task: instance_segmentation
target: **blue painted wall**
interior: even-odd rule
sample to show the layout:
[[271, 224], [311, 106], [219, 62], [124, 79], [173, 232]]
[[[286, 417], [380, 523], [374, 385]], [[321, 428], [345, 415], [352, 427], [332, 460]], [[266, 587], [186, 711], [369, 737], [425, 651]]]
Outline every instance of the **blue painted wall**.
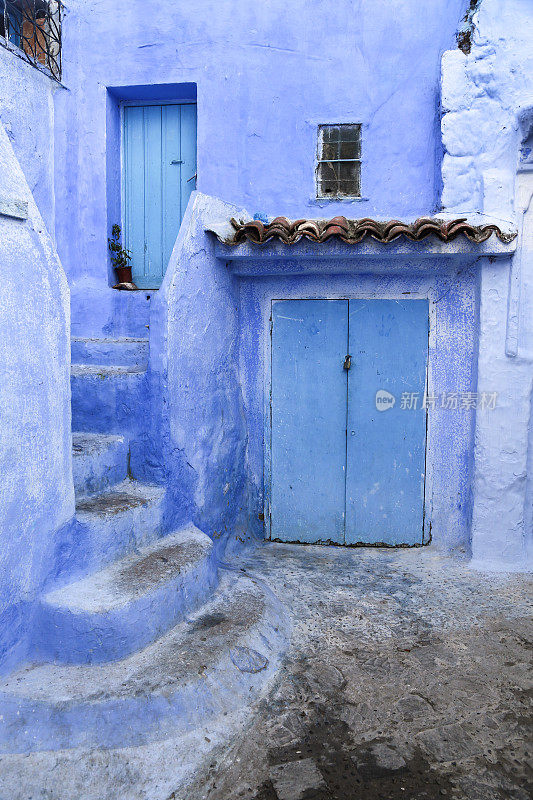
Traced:
[[[141, 431], [131, 450], [133, 474], [171, 483], [178, 515], [192, 513], [211, 533], [229, 524], [238, 508], [251, 508], [253, 521], [258, 524], [260, 483], [247, 495], [243, 459], [263, 444], [254, 434], [261, 425], [252, 408], [247, 418], [239, 408], [240, 382], [235, 366], [239, 358], [238, 332], [250, 310], [242, 307], [235, 318], [212, 290], [224, 273], [204, 253], [208, 239], [190, 231], [199, 251], [193, 260], [183, 241], [171, 259], [172, 283], [156, 293], [130, 296], [112, 291], [113, 275], [109, 265], [106, 237], [112, 223], [121, 221], [121, 103], [196, 100], [198, 112], [198, 190], [253, 212], [294, 216], [346, 216], [413, 217], [433, 211], [439, 195], [440, 136], [437, 116], [441, 52], [454, 44], [454, 34], [466, 0], [435, 0], [421, 11], [418, 3], [343, 0], [326, 16], [323, 2], [298, 0], [292, 4], [201, 1], [194, 5], [164, 1], [148, 5], [140, 0], [99, 0], [88, 15], [85, 2], [72, 0], [64, 20], [64, 82], [69, 90], [56, 95], [56, 236], [72, 291], [72, 330], [78, 335], [139, 335], [139, 327], [150, 324], [152, 363], [147, 393], [149, 406], [161, 423]], [[316, 125], [328, 122], [360, 122], [363, 126], [362, 199], [357, 201], [316, 201], [315, 192]], [[162, 313], [177, 326], [175, 344], [157, 337]], [[159, 359], [169, 359], [164, 369], [154, 366]], [[196, 395], [184, 392], [184, 386], [195, 387]], [[262, 403], [262, 385], [254, 404]], [[214, 355], [222, 342], [221, 361]]]
[[0, 360], [0, 673], [7, 671], [26, 656], [34, 608], [48, 571], [57, 531], [68, 524], [74, 513], [74, 495], [71, 464], [69, 296], [65, 275], [4, 128], [0, 124], [0, 169], [2, 176], [2, 199], [27, 207], [27, 218], [0, 214], [0, 273], [2, 285]]
[[54, 96], [57, 91], [65, 91], [58, 87], [57, 83], [14, 54], [0, 46], [0, 119], [3, 124], [50, 236], [54, 237], [55, 213], [54, 163]]
[[[79, 336], [143, 336], [150, 325], [152, 358], [142, 401], [154, 415], [132, 444], [132, 469], [136, 475], [169, 484], [170, 517], [193, 520], [222, 545], [229, 535], [261, 534], [264, 491], [264, 410], [265, 308], [273, 296], [336, 293], [355, 296], [364, 289], [384, 294], [383, 278], [332, 277], [338, 266], [325, 264], [322, 277], [237, 281], [213, 252], [214, 243], [202, 230], [212, 216], [228, 217], [244, 204], [250, 212], [295, 216], [412, 217], [435, 210], [439, 194], [440, 138], [438, 120], [440, 56], [452, 43], [466, 0], [435, 0], [421, 11], [418, 3], [343, 0], [326, 17], [323, 3], [300, 0], [290, 4], [199, 1], [194, 5], [164, 1], [148, 5], [140, 0], [99, 0], [91, 5], [71, 0], [64, 16], [64, 90], [6, 53], [5, 86], [12, 75], [33, 75], [31, 89], [21, 84], [22, 105], [4, 102], [0, 111], [41, 210], [54, 236], [71, 288], [73, 333]], [[234, 206], [196, 197], [172, 256], [169, 274], [159, 293], [114, 293], [106, 240], [112, 222], [121, 222], [121, 102], [159, 102], [197, 99], [198, 109], [198, 189]], [[361, 122], [363, 126], [363, 200], [346, 202], [316, 201], [314, 179], [317, 124], [327, 122]], [[467, 543], [472, 429], [464, 418], [457, 419], [461, 448], [445, 437], [451, 420], [446, 416], [436, 440], [447, 454], [434, 478], [435, 516], [446, 547]], [[468, 385], [472, 378], [476, 309], [474, 278], [467, 272], [459, 289], [449, 289], [440, 305], [442, 320], [463, 334], [464, 361], [450, 368], [441, 360], [442, 385]], [[72, 499], [67, 467], [63, 461], [55, 513], [47, 523], [50, 531], [68, 521]], [[33, 563], [29, 541], [18, 551], [18, 560]], [[32, 579], [19, 594], [29, 598], [41, 579]], [[63, 434], [68, 427], [66, 417], [60, 415]], [[453, 335], [442, 350], [455, 345]], [[68, 370], [68, 352], [61, 365]]]
[[[183, 241], [171, 260], [173, 288], [130, 296], [110, 290], [114, 277], [109, 265], [106, 237], [112, 224], [121, 220], [121, 103], [196, 100], [198, 112], [198, 190], [254, 213], [291, 216], [414, 217], [434, 211], [440, 192], [439, 76], [441, 52], [454, 45], [454, 34], [466, 4], [465, 0], [433, 0], [421, 13], [419, 3], [341, 0], [332, 17], [318, 0], [296, 0], [292, 4], [200, 1], [194, 5], [165, 1], [148, 5], [140, 0], [98, 0], [88, 15], [86, 2], [71, 0], [64, 21], [64, 82], [69, 90], [56, 95], [56, 235], [72, 291], [72, 329], [78, 336], [139, 335], [139, 328], [149, 323], [152, 355], [148, 403], [162, 424], [151, 422], [132, 445], [133, 474], [171, 483], [178, 515], [194, 514], [211, 535], [230, 525], [238, 509], [249, 509], [253, 525], [260, 532], [262, 481], [255, 459], [263, 444], [262, 417], [254, 409], [264, 401], [262, 384], [246, 417], [239, 407], [240, 384], [249, 378], [237, 375], [240, 328], [252, 310], [242, 306], [235, 319], [210, 287], [222, 280], [223, 271], [211, 261], [206, 238], [190, 231], [199, 251], [193, 260]], [[316, 125], [329, 122], [360, 122], [363, 126], [362, 200], [353, 201], [316, 201], [315, 192]], [[181, 332], [172, 345], [156, 333], [164, 313]], [[251, 492], [246, 491], [244, 454], [251, 459]], [[184, 386], [195, 387], [196, 395], [184, 393]], [[154, 366], [159, 359], [168, 359], [165, 368]], [[217, 352], [221, 342], [223, 357], [219, 366]]]
[[234, 543], [249, 533], [247, 456], [248, 440], [248, 425], [243, 404], [239, 366], [239, 299], [238, 286], [225, 264], [214, 256], [215, 241], [205, 230], [214, 220], [234, 215], [239, 209], [195, 192], [192, 196], [160, 291], [153, 296], [150, 324], [150, 366], [149, 377], [153, 411], [146, 437], [139, 450], [153, 477], [165, 483], [174, 508], [175, 523], [191, 518], [223, 550], [230, 536]]
[[[56, 569], [52, 544], [67, 539], [73, 510], [70, 427], [68, 290], [53, 244], [54, 238], [71, 286], [72, 330], [78, 336], [144, 336], [150, 325], [151, 364], [138, 406], [146, 424], [132, 444], [133, 473], [169, 485], [169, 521], [192, 519], [221, 545], [262, 532], [262, 516], [268, 483], [267, 408], [270, 302], [275, 297], [396, 297], [408, 292], [430, 299], [433, 315], [430, 361], [435, 391], [464, 391], [476, 388], [480, 292], [482, 325], [502, 343], [504, 324], [486, 302], [493, 294], [502, 310], [509, 281], [501, 268], [492, 281], [489, 264], [451, 258], [432, 269], [402, 257], [391, 275], [387, 258], [344, 266], [325, 252], [319, 263], [301, 260], [297, 276], [286, 258], [273, 275], [260, 264], [254, 275], [236, 277], [204, 229], [210, 222], [238, 214], [243, 204], [251, 214], [321, 217], [335, 215], [413, 218], [439, 209], [441, 137], [439, 125], [440, 61], [443, 50], [454, 47], [454, 34], [467, 1], [339, 0], [332, 11], [318, 0], [295, 0], [291, 3], [199, 0], [196, 4], [126, 0], [70, 0], [64, 17], [64, 89], [0, 47], [0, 106], [3, 191], [28, 198], [30, 222], [2, 219], [3, 325], [2, 433], [5, 437], [0, 523], [0, 671], [24, 657], [35, 597]], [[198, 101], [198, 187], [201, 191], [189, 205], [163, 287], [158, 294], [113, 292], [106, 238], [112, 223], [121, 221], [121, 102]], [[446, 89], [444, 202], [455, 215], [465, 208], [511, 219], [515, 157], [503, 132], [518, 129], [505, 111], [496, 138], [490, 123], [494, 110], [461, 113], [471, 101], [456, 61], [464, 58], [454, 49]], [[436, 410], [429, 430], [433, 542], [447, 549], [470, 547], [475, 417], [470, 413]], [[359, 121], [363, 127], [362, 200], [316, 201], [314, 179], [317, 124]], [[510, 57], [500, 58], [499, 92], [487, 85], [490, 98], [508, 97], [506, 82], [515, 73], [521, 83], [509, 108], [520, 106], [523, 78]], [[504, 174], [477, 174], [477, 164], [492, 168], [504, 149], [512, 163]], [[472, 56], [473, 80], [484, 80], [484, 51]], [[487, 469], [480, 460], [479, 485], [498, 474], [498, 456]], [[483, 18], [500, 23], [496, 0], [485, 0]], [[525, 28], [516, 12], [518, 0], [505, 0], [520, 32]], [[508, 39], [513, 58], [525, 51], [515, 34]], [[481, 339], [485, 361], [492, 363], [492, 350]], [[488, 41], [504, 41], [490, 26]], [[531, 482], [528, 478], [525, 503], [531, 502]]]
[[[64, 82], [69, 90], [56, 95], [56, 227], [59, 251], [72, 285], [84, 274], [99, 278], [92, 292], [100, 307], [108, 302], [99, 296], [110, 281], [106, 243], [107, 229], [120, 215], [118, 102], [121, 98], [144, 100], [162, 97], [152, 85], [173, 84], [176, 88], [163, 90], [167, 99], [179, 99], [196, 84], [198, 107], [198, 190], [255, 211], [293, 216], [349, 216], [412, 217], [433, 211], [438, 201], [440, 145], [438, 120], [440, 55], [454, 44], [454, 35], [466, 0], [433, 0], [423, 5], [403, 0], [375, 4], [374, 0], [340, 0], [329, 12], [320, 0], [298, 0], [288, 3], [200, 0], [195, 4], [136, 0], [100, 0], [89, 7], [81, 0], [71, 0], [64, 20]], [[316, 201], [314, 177], [317, 123], [348, 121], [363, 123], [363, 196], [368, 199], [351, 202]], [[78, 325], [78, 309], [73, 302], [73, 321]]]
[[2, 172], [1, 201], [27, 203], [27, 220], [0, 215], [0, 271], [2, 282], [0, 361], [1, 365], [0, 402], [0, 673], [6, 672], [26, 658], [31, 639], [34, 611], [40, 592], [53, 566], [56, 537], [69, 529], [75, 506], [71, 466], [69, 292], [65, 275], [54, 248], [55, 202], [54, 169], [54, 95], [65, 89], [11, 52], [0, 46], [0, 163]]

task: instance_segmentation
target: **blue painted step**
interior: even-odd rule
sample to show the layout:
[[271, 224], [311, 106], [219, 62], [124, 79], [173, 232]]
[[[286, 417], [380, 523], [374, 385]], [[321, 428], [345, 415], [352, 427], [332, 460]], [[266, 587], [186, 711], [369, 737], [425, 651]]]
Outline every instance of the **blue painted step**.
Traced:
[[288, 640], [289, 624], [284, 607], [267, 588], [240, 574], [225, 574], [212, 600], [157, 641], [123, 660], [93, 665], [35, 665], [21, 669], [0, 684], [0, 752], [11, 753], [86, 747], [110, 748], [140, 745], [193, 729], [214, 717], [241, 707], [256, 699], [275, 673]]
[[129, 337], [115, 338], [99, 338], [71, 337], [71, 356], [72, 364], [82, 365], [86, 364], [114, 366], [133, 366], [142, 369], [147, 369], [149, 354], [149, 340], [145, 338], [133, 338]]
[[138, 430], [143, 419], [146, 396], [145, 383], [145, 371], [136, 366], [72, 365], [71, 370], [72, 412], [72, 429], [78, 431], [124, 434]]
[[94, 497], [77, 499], [75, 525], [72, 530], [69, 541], [61, 543], [61, 556], [70, 575], [85, 575], [129, 554], [146, 545], [160, 538], [163, 532], [163, 512], [165, 489], [159, 486], [143, 484], [130, 480], [126, 480], [113, 488]]
[[191, 524], [98, 572], [46, 595], [41, 602], [37, 627], [38, 637], [36, 651], [39, 658], [60, 663], [95, 663], [122, 658], [156, 639], [205, 601], [216, 584], [217, 572], [213, 557], [213, 545], [210, 538]]
[[75, 492], [78, 497], [97, 494], [126, 479], [128, 467], [128, 444], [123, 437], [116, 435], [108, 435], [96, 433], [73, 432], [73, 475]]

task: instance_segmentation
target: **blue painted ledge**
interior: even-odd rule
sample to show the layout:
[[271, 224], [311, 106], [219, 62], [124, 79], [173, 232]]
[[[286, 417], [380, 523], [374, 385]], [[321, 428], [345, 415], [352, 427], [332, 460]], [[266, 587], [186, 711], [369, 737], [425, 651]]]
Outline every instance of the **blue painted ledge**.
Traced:
[[[494, 236], [480, 244], [473, 243], [464, 237], [459, 237], [451, 242], [443, 242], [432, 236], [420, 242], [414, 242], [402, 237], [396, 241], [386, 244], [370, 239], [358, 244], [347, 244], [339, 240], [331, 240], [320, 244], [307, 240], [302, 240], [295, 244], [288, 245], [278, 240], [272, 240], [264, 244], [255, 244], [248, 242], [236, 245], [229, 245], [216, 241], [214, 251], [217, 258], [226, 261], [229, 268], [237, 274], [252, 275], [266, 274], [337, 273], [360, 271], [372, 271], [382, 269], [384, 264], [389, 269], [430, 271], [448, 266], [469, 264], [481, 258], [510, 258], [516, 250], [516, 239], [509, 243], [502, 243]], [[330, 262], [336, 262], [333, 269]]]

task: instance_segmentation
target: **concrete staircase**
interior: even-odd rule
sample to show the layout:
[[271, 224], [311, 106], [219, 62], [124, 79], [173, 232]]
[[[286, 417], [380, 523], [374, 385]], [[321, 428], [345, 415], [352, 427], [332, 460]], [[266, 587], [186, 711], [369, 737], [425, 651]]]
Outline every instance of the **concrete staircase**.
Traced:
[[124, 659], [91, 666], [42, 664], [21, 669], [0, 686], [0, 697], [3, 719], [0, 731], [0, 752], [8, 753], [66, 749], [76, 747], [124, 747], [142, 744], [181, 732], [186, 732], [214, 717], [244, 705], [255, 699], [275, 672], [286, 640], [286, 625], [279, 602], [268, 591], [244, 576], [230, 573], [223, 578], [211, 601], [200, 610], [183, 620], [154, 642]]
[[116, 435], [108, 435], [95, 433], [77, 432], [73, 434], [73, 474], [76, 497], [98, 494], [126, 479], [128, 472], [128, 444], [124, 437]]
[[276, 669], [287, 635], [287, 623], [281, 605], [268, 590], [240, 573], [226, 572], [220, 582], [211, 539], [190, 523], [170, 532], [165, 525], [166, 488], [134, 481], [129, 473], [129, 442], [144, 408], [142, 393], [146, 378], [148, 341], [140, 339], [78, 339], [72, 341], [73, 471], [77, 503], [68, 573], [42, 597], [37, 610], [32, 663], [0, 683], [0, 753], [18, 753], [79, 747], [126, 747], [189, 730], [213, 717], [251, 701]]

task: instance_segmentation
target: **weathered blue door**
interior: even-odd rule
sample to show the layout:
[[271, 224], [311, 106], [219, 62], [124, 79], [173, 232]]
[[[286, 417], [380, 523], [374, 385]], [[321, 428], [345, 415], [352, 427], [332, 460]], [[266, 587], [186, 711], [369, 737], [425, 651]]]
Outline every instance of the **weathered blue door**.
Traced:
[[426, 415], [423, 405], [428, 351], [428, 303], [424, 300], [291, 300], [272, 303], [271, 487], [270, 510], [271, 539], [284, 541], [350, 544], [419, 544], [423, 542]]
[[346, 380], [342, 365], [348, 342], [348, 301], [306, 300], [291, 300], [273, 302], [272, 353], [272, 472], [271, 495], [271, 538], [287, 541], [308, 542], [327, 541], [344, 543], [344, 511], [346, 440]]
[[352, 366], [348, 375], [346, 515], [346, 544], [421, 544], [423, 535], [426, 422], [426, 412], [423, 407], [428, 349], [428, 302], [424, 300], [350, 300], [349, 319], [349, 351], [352, 358]]
[[195, 187], [196, 161], [196, 104], [176, 104], [170, 105], [126, 106], [124, 112], [124, 246], [132, 252], [133, 280], [140, 289], [158, 288], [166, 270], [190, 194]]

